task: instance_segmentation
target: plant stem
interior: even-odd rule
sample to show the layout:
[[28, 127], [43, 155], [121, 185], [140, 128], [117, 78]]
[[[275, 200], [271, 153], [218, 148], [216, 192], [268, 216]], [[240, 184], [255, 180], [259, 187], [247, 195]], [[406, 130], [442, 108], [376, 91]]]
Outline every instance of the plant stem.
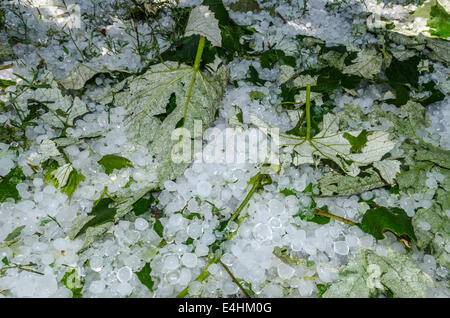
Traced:
[[306, 90], [306, 111], [307, 129], [306, 138], [308, 141], [312, 138], [310, 138], [311, 131], [311, 127], [310, 108], [310, 95], [311, 85], [307, 85]]
[[338, 216], [332, 214], [328, 212], [317, 209], [315, 209], [314, 212], [314, 214], [330, 218], [343, 222], [352, 226], [359, 224], [357, 223], [352, 221]]
[[247, 298], [251, 298], [249, 294], [247, 292], [235, 277], [230, 270], [224, 263], [219, 260], [219, 262], [224, 268], [230, 276], [235, 284], [239, 287], [239, 288], [244, 294]]
[[[228, 222], [235, 220], [248, 203], [250, 199], [256, 191], [265, 185], [271, 182], [270, 177], [268, 183], [264, 182], [267, 180], [267, 176], [260, 172], [251, 179], [252, 187], [249, 192], [244, 199], [237, 209], [230, 218]], [[194, 281], [202, 282], [209, 274], [208, 268], [211, 264], [215, 263], [220, 262], [220, 255], [216, 255], [206, 266], [200, 274]], [[188, 293], [188, 286], [179, 293], [175, 298], [184, 298]], [[232, 233], [228, 236], [226, 241], [230, 240], [238, 230]], [[241, 223], [246, 216], [246, 215], [239, 219], [238, 225], [242, 224]]]
[[[188, 106], [191, 98], [192, 90], [194, 86], [196, 75], [200, 67], [200, 64], [202, 55], [204, 48], [205, 42], [205, 38], [204, 36], [200, 36], [200, 38], [198, 46], [194, 64], [193, 68], [193, 72], [192, 79], [190, 84], [186, 101], [185, 106], [183, 118], [185, 119], [187, 114]], [[183, 125], [184, 127], [184, 122]]]

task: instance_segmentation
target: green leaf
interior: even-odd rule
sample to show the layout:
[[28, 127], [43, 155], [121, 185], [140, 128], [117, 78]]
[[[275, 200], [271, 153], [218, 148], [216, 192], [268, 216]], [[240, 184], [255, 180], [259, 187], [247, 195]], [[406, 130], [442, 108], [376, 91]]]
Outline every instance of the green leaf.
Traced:
[[163, 226], [160, 220], [159, 219], [155, 221], [153, 228], [156, 233], [162, 238], [163, 238], [164, 227]]
[[114, 171], [114, 169], [120, 170], [127, 167], [133, 167], [130, 160], [126, 158], [112, 154], [107, 154], [109, 155], [105, 155], [97, 162], [104, 167], [105, 171], [105, 173], [109, 175], [110, 174]]
[[0, 86], [1, 88], [5, 88], [11, 86], [15, 86], [16, 84], [16, 82], [15, 81], [5, 80], [4, 79], [0, 79]]
[[380, 240], [384, 238], [384, 231], [390, 231], [399, 237], [405, 236], [412, 240], [417, 241], [412, 224], [412, 218], [408, 216], [404, 210], [396, 207], [376, 207], [378, 208], [366, 210], [361, 222], [358, 225], [361, 230], [373, 236], [376, 240]]
[[250, 12], [248, 11], [255, 12], [259, 12], [260, 10], [258, 3], [256, 0], [238, 0], [237, 2], [231, 3], [230, 2], [229, 7], [232, 11], [245, 12]]
[[281, 65], [287, 65], [292, 67], [296, 67], [296, 61], [295, 57], [285, 55], [284, 51], [277, 49], [270, 49], [268, 50], [263, 52], [260, 56], [260, 61], [261, 67], [266, 68], [272, 69], [275, 65], [278, 62], [280, 66]]
[[88, 215], [90, 218], [73, 237], [75, 238], [82, 234], [86, 232], [87, 228], [94, 227], [116, 220], [114, 218], [116, 214], [116, 207], [109, 207], [114, 201], [110, 198], [103, 198], [93, 207], [92, 211]]
[[288, 250], [289, 249], [287, 246], [281, 247], [276, 246], [275, 248], [274, 246], [273, 254], [277, 257], [284, 263], [288, 265], [298, 266], [301, 265], [306, 266], [307, 262], [306, 259], [300, 258], [293, 254], [294, 253], [289, 253]]
[[16, 202], [21, 199], [18, 190], [16, 189], [16, 185], [22, 182], [26, 178], [22, 171], [21, 167], [15, 167], [5, 176], [2, 179], [0, 183], [0, 203], [4, 202], [8, 198], [13, 198]]
[[61, 283], [67, 288], [72, 291], [72, 298], [83, 298], [82, 293], [84, 282], [85, 281], [80, 278], [76, 269], [71, 269], [66, 271], [62, 279], [61, 278]]
[[344, 133], [343, 136], [346, 139], [350, 142], [351, 146], [350, 152], [352, 153], [356, 153], [361, 151], [367, 143], [368, 139], [367, 140], [368, 133], [366, 130], [362, 130], [357, 137], [353, 136], [348, 133]]
[[25, 225], [23, 225], [16, 228], [10, 233], [7, 236], [4, 241], [7, 242], [11, 241], [15, 239], [20, 236], [20, 235], [22, 231], [25, 227]]
[[446, 12], [445, 8], [436, 1], [436, 3], [433, 7], [432, 5], [430, 13], [431, 18], [429, 18], [426, 25], [434, 29], [430, 31], [430, 34], [437, 36], [441, 38], [446, 39], [450, 36], [450, 14]]
[[73, 170], [70, 174], [67, 182], [66, 185], [61, 188], [61, 192], [66, 193], [70, 199], [77, 188], [81, 181], [85, 180], [85, 179], [84, 175], [80, 173], [75, 169], [73, 169]]
[[1, 260], [4, 265], [9, 265], [10, 264], [8, 259], [6, 256], [1, 259], [3, 260]]
[[416, 55], [404, 61], [401, 61], [393, 57], [391, 62], [385, 73], [390, 83], [399, 84], [409, 84], [413, 86], [413, 87], [417, 87], [418, 85], [419, 74], [418, 65], [421, 59], [419, 56]]
[[264, 92], [256, 91], [251, 91], [250, 93], [249, 91], [249, 96], [252, 100], [255, 99], [262, 99], [267, 96], [265, 95], [267, 94], [262, 93]]
[[280, 193], [284, 195], [286, 197], [292, 195], [294, 195], [295, 197], [296, 193], [290, 189], [286, 188], [280, 191]]
[[317, 289], [318, 289], [317, 293], [317, 297], [320, 298], [322, 298], [323, 295], [328, 289], [331, 285], [331, 283], [326, 283], [328, 284], [316, 284]]
[[359, 52], [358, 51], [357, 57], [353, 60], [351, 65], [345, 67], [342, 74], [354, 75], [368, 79], [373, 79], [380, 73], [383, 60], [382, 55], [374, 48], [366, 48]]
[[139, 216], [149, 211], [151, 205], [155, 200], [153, 196], [152, 195], [149, 199], [145, 198], [142, 198], [137, 201], [133, 204], [133, 211], [135, 215], [135, 216]]
[[146, 263], [142, 269], [139, 272], [135, 272], [136, 275], [141, 283], [148, 288], [150, 292], [153, 292], [154, 281], [152, 280], [151, 273], [152, 269], [150, 265], [150, 263]]
[[249, 76], [247, 79], [250, 82], [254, 84], [259, 86], [263, 86], [265, 82], [265, 80], [260, 79], [258, 71], [251, 65], [250, 64], [248, 72]]

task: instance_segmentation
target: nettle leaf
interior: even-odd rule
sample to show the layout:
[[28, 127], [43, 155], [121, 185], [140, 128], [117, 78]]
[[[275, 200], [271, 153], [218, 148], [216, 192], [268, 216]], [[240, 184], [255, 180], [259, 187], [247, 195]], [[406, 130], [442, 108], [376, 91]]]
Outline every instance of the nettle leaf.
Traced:
[[4, 202], [8, 198], [13, 198], [17, 203], [21, 198], [17, 189], [16, 190], [16, 185], [22, 182], [26, 178], [22, 171], [21, 167], [15, 167], [5, 176], [2, 179], [0, 183], [0, 203]]
[[38, 118], [42, 119], [47, 124], [56, 128], [63, 128], [68, 125], [71, 126], [76, 118], [83, 115], [88, 112], [86, 104], [77, 97], [73, 98], [68, 95], [64, 96], [58, 88], [56, 82], [52, 80], [50, 88], [38, 88], [34, 90], [28, 90], [22, 93], [16, 100], [17, 106], [24, 114], [26, 117], [30, 112], [29, 103], [37, 103], [43, 109], [47, 111]]
[[[88, 217], [84, 220], [85, 222], [76, 232], [71, 235], [74, 238], [76, 238], [87, 231], [88, 229], [98, 227], [96, 226], [107, 224], [114, 221], [117, 209], [113, 206], [114, 201], [110, 198], [102, 198], [92, 209], [90, 213], [88, 213]], [[74, 229], [76, 225], [74, 223], [73, 228]]]
[[73, 268], [75, 269], [70, 269], [66, 271], [62, 279], [61, 278], [61, 283], [67, 288], [72, 291], [72, 298], [82, 298], [82, 292], [84, 285], [84, 280], [81, 279], [78, 273], [77, 269]]
[[384, 231], [390, 231], [399, 237], [405, 236], [415, 241], [417, 240], [412, 224], [412, 218], [408, 216], [404, 210], [396, 207], [379, 207], [367, 210], [358, 226], [365, 232], [372, 235], [375, 239], [380, 240], [384, 238]]
[[186, 37], [194, 34], [198, 34], [203, 36], [209, 40], [213, 46], [221, 47], [222, 43], [221, 31], [219, 28], [218, 21], [215, 17], [214, 13], [209, 10], [208, 6], [201, 5], [192, 9], [189, 18], [185, 31], [185, 35]]
[[385, 292], [387, 289], [391, 292], [393, 297], [404, 298], [423, 298], [428, 296], [428, 289], [434, 287], [433, 279], [425, 273], [412, 261], [410, 256], [397, 253], [388, 247], [382, 255], [376, 253], [370, 250], [363, 250], [362, 254], [351, 260], [348, 265], [341, 267], [339, 275], [340, 279], [329, 287], [322, 296], [325, 298], [350, 298], [376, 296], [379, 291]]
[[382, 55], [374, 48], [366, 48], [359, 52], [356, 58], [352, 62], [352, 64], [344, 68], [343, 74], [356, 75], [368, 79], [373, 79], [380, 73], [383, 60]]
[[[356, 131], [338, 132], [338, 116], [328, 113], [323, 116], [322, 130], [308, 141], [305, 137], [301, 137], [284, 133], [280, 133], [279, 138], [280, 145], [284, 147], [285, 151], [292, 153], [294, 165], [305, 164], [313, 164], [318, 162], [315, 158], [332, 160], [335, 163], [347, 174], [351, 176], [357, 176], [360, 172], [359, 167], [369, 165], [380, 160], [387, 153], [394, 148], [395, 143], [390, 137], [388, 132], [382, 131], [371, 131], [366, 143], [359, 153], [351, 153], [352, 146], [348, 139], [344, 138], [345, 133], [352, 135], [354, 137], [359, 135], [362, 131]], [[258, 127], [266, 133], [270, 135], [274, 127], [266, 123], [253, 114], [251, 114], [250, 119], [253, 124]]]
[[355, 177], [346, 175], [346, 176], [336, 173], [326, 173], [318, 182], [321, 196], [333, 196], [337, 195], [344, 196], [357, 194], [374, 189], [386, 186], [386, 182], [383, 181], [376, 171], [371, 168], [367, 168], [364, 172], [362, 176]]
[[150, 292], [154, 292], [153, 291], [154, 282], [151, 276], [152, 267], [151, 269], [150, 263], [146, 263], [142, 269], [138, 272], [135, 272], [135, 273], [139, 280], [143, 285], [147, 287]]
[[434, 30], [430, 30], [430, 34], [437, 36], [441, 38], [446, 39], [450, 37], [450, 14], [446, 11], [444, 7], [440, 5], [438, 1], [436, 1], [435, 5], [431, 7], [430, 16], [427, 22], [427, 26], [431, 27]]
[[133, 166], [130, 160], [126, 158], [112, 154], [107, 154], [109, 155], [105, 155], [97, 162], [104, 167], [105, 171], [105, 173], [109, 175], [110, 174], [114, 171], [114, 169], [120, 170], [127, 167], [133, 167]]

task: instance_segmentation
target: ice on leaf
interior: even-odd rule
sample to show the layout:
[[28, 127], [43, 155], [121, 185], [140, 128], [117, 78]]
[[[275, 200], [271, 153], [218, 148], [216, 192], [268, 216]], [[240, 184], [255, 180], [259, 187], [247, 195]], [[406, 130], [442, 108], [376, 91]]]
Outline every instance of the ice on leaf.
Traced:
[[400, 171], [400, 169], [401, 163], [397, 160], [389, 160], [385, 159], [387, 160], [382, 160], [374, 163], [373, 165], [379, 172], [383, 179], [389, 183], [389, 184], [393, 184], [396, 176]]
[[372, 79], [380, 73], [383, 59], [381, 54], [374, 48], [367, 48], [357, 53], [357, 57], [353, 60], [353, 64], [343, 69], [343, 74], [356, 75], [368, 79]]
[[212, 45], [217, 47], [221, 47], [222, 42], [221, 31], [219, 27], [218, 21], [215, 17], [214, 13], [210, 11], [208, 6], [203, 6], [203, 5], [195, 8], [191, 11], [187, 25], [185, 31], [185, 35], [186, 37], [194, 34], [198, 34], [204, 37], [210, 41]]
[[[349, 134], [353, 136], [358, 136], [362, 131], [352, 131], [342, 132], [338, 131], [338, 116], [328, 113], [323, 117], [322, 130], [315, 136], [308, 140], [302, 137], [281, 133], [279, 138], [281, 146], [285, 146], [285, 151], [292, 153], [294, 165], [317, 163], [315, 157], [332, 160], [347, 174], [351, 176], [357, 176], [360, 172], [359, 167], [369, 165], [380, 160], [387, 153], [394, 148], [395, 143], [390, 137], [388, 132], [382, 131], [372, 131], [368, 134], [366, 143], [359, 153], [351, 153], [352, 145], [348, 139], [344, 137], [344, 134]], [[254, 115], [250, 115], [251, 122], [270, 135], [271, 126]]]
[[386, 288], [392, 292], [394, 297], [427, 297], [428, 293], [428, 289], [434, 287], [433, 279], [416, 266], [408, 255], [399, 254], [391, 249], [387, 248], [383, 254], [378, 254], [370, 250], [363, 251], [361, 255], [350, 261], [348, 265], [342, 267], [339, 274], [340, 278], [338, 282], [332, 284], [323, 295], [324, 298], [329, 298], [368, 297], [377, 295], [377, 290], [382, 291]]

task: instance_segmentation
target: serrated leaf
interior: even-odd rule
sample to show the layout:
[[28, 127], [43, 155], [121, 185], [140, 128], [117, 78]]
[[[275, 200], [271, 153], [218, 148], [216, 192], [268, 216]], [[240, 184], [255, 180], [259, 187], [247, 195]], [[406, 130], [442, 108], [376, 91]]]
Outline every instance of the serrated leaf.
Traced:
[[17, 203], [21, 198], [17, 189], [16, 190], [16, 185], [22, 182], [26, 178], [22, 171], [21, 167], [15, 167], [5, 176], [2, 179], [0, 183], [0, 203], [4, 202], [8, 198], [13, 198]]
[[150, 265], [150, 263], [146, 263], [142, 269], [138, 272], [135, 272], [136, 275], [141, 283], [148, 288], [150, 292], [154, 292], [153, 291], [154, 282], [151, 276], [151, 273], [152, 269]]
[[327, 173], [320, 179], [318, 183], [320, 191], [320, 196], [328, 196], [341, 195], [343, 196], [357, 194], [374, 189], [386, 186], [386, 184], [380, 177], [373, 169], [369, 168], [364, 171], [364, 176], [359, 176], [355, 177], [351, 176], [344, 176], [340, 174], [334, 173]]
[[205, 37], [210, 41], [212, 45], [217, 47], [221, 47], [222, 43], [221, 31], [219, 28], [218, 21], [215, 17], [214, 13], [206, 6], [201, 5], [201, 6], [196, 7], [191, 11], [185, 32], [185, 36], [189, 36], [194, 34], [198, 34]]
[[77, 233], [73, 235], [73, 239], [84, 233], [90, 228], [94, 228], [100, 225], [115, 221], [116, 209], [113, 205], [113, 200], [110, 198], [102, 198], [92, 209], [92, 211], [87, 215], [90, 217], [84, 225], [80, 229]]
[[352, 62], [352, 64], [344, 68], [343, 74], [356, 75], [368, 79], [374, 79], [376, 75], [380, 74], [383, 59], [381, 54], [374, 48], [366, 48], [359, 52], [356, 58]]
[[390, 231], [399, 237], [405, 236], [415, 241], [417, 240], [412, 224], [412, 218], [408, 216], [404, 210], [396, 207], [379, 207], [367, 210], [358, 226], [363, 231], [373, 236], [377, 240], [383, 240], [385, 231]]
[[390, 184], [394, 184], [395, 179], [396, 175], [400, 172], [400, 168], [401, 164], [398, 160], [390, 160], [386, 159], [374, 163], [373, 165], [379, 172], [381, 176], [384, 180]]
[[114, 169], [120, 170], [127, 167], [133, 167], [133, 166], [130, 160], [126, 158], [112, 154], [107, 154], [109, 155], [105, 155], [97, 162], [104, 167], [105, 171], [105, 173], [109, 175], [110, 174], [114, 171]]
[[407, 297], [427, 297], [428, 293], [428, 289], [434, 287], [433, 280], [414, 263], [409, 256], [397, 253], [388, 248], [382, 256], [370, 250], [363, 250], [362, 254], [351, 260], [348, 265], [342, 267], [339, 274], [340, 280], [332, 284], [323, 295], [324, 298], [355, 298], [368, 297], [376, 294], [376, 289], [388, 289], [394, 297], [402, 298]]

